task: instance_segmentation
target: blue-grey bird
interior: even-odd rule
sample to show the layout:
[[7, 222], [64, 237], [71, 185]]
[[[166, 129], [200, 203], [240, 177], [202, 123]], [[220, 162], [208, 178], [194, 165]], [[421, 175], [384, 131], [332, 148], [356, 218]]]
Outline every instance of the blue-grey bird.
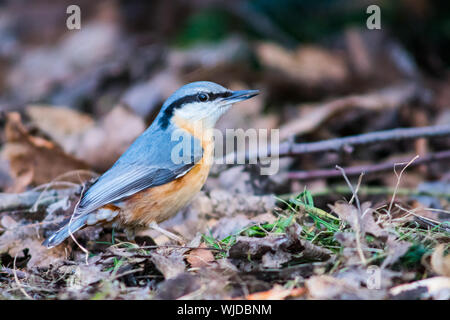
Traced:
[[49, 248], [59, 244], [79, 229], [89, 225], [108, 224], [124, 228], [130, 234], [139, 229], [151, 227], [157, 228], [157, 224], [171, 217], [187, 204], [202, 187], [208, 176], [213, 156], [214, 142], [212, 131], [216, 122], [234, 103], [248, 99], [258, 94], [257, 90], [232, 91], [212, 82], [200, 81], [182, 86], [165, 101], [158, 115], [148, 129], [141, 134], [108, 171], [101, 176], [84, 192], [75, 208], [70, 220], [42, 243]]

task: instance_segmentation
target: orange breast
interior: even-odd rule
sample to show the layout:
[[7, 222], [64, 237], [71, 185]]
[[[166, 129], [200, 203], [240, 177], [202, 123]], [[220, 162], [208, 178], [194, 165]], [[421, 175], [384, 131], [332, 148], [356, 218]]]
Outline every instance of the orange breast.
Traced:
[[203, 157], [188, 173], [181, 177], [166, 184], [159, 186], [146, 189], [132, 196], [124, 202], [124, 206], [122, 206], [122, 211], [119, 215], [119, 223], [126, 226], [145, 226], [152, 222], [159, 223], [173, 216], [181, 209], [188, 204], [191, 199], [200, 191], [208, 176], [211, 165], [213, 152], [213, 140], [202, 137]]

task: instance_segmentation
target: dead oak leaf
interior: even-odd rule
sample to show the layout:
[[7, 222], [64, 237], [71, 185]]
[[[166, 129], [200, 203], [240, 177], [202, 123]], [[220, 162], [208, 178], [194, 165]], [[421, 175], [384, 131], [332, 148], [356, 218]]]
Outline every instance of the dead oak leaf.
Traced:
[[427, 299], [446, 300], [450, 299], [450, 277], [434, 277], [426, 279], [417, 281], [410, 283], [404, 284], [391, 288], [389, 292], [392, 299], [400, 299], [404, 300], [409, 299]]
[[450, 277], [450, 254], [448, 254], [444, 256], [444, 252], [446, 247], [445, 244], [439, 244], [435, 249], [432, 255], [431, 256], [431, 266], [434, 272], [438, 274], [443, 276]]
[[266, 291], [260, 292], [256, 292], [252, 294], [245, 296], [244, 300], [283, 300], [289, 297], [297, 297], [301, 296], [306, 292], [306, 288], [299, 288], [285, 289], [280, 285], [276, 285], [271, 289]]
[[408, 251], [412, 244], [410, 242], [404, 241], [399, 241], [395, 240], [393, 236], [389, 236], [386, 243], [387, 245], [387, 256], [383, 262], [381, 267], [384, 268], [394, 263], [400, 258]]
[[156, 267], [163, 275], [166, 280], [174, 278], [181, 274], [185, 272], [186, 265], [184, 261], [183, 256], [184, 250], [176, 249], [166, 249], [162, 248], [155, 251], [150, 254], [150, 260], [154, 263]]
[[331, 208], [341, 219], [349, 223], [353, 230], [360, 230], [364, 233], [369, 233], [377, 237], [387, 237], [388, 233], [375, 222], [373, 215], [374, 210], [370, 207], [372, 203], [366, 202], [361, 205], [361, 215], [355, 206], [345, 202], [341, 201], [337, 201]]
[[[64, 244], [51, 249], [48, 249], [41, 245], [43, 239], [39, 238], [38, 232], [35, 227], [25, 225], [18, 222], [14, 223], [12, 218], [9, 218], [6, 224], [8, 227], [4, 233], [0, 237], [0, 254], [6, 253], [13, 257], [24, 257], [24, 249], [28, 249], [28, 253], [31, 257], [27, 264], [27, 268], [40, 267], [48, 267], [50, 264], [57, 265], [63, 262], [70, 251], [68, 247]], [[5, 224], [4, 218], [1, 223]]]
[[6, 115], [7, 122], [5, 129], [6, 143], [4, 147], [3, 154], [9, 161], [11, 170], [15, 181], [12, 191], [17, 192], [23, 191], [25, 187], [31, 184], [38, 185], [50, 182], [57, 177], [70, 171], [90, 168], [87, 164], [67, 154], [58, 146], [52, 142], [40, 137], [32, 136], [22, 124], [20, 114], [15, 112]]
[[358, 284], [350, 284], [346, 281], [342, 279], [338, 279], [327, 275], [323, 275], [319, 276], [314, 276], [308, 279], [305, 283], [307, 289], [308, 297], [312, 299], [349, 299], [353, 300], [358, 299], [381, 299], [385, 298], [386, 294], [384, 290], [372, 290], [362, 287]]
[[203, 242], [198, 249], [194, 249], [192, 250], [188, 253], [186, 258], [188, 263], [190, 264], [192, 268], [199, 268], [208, 266], [215, 261], [215, 259], [213, 254], [210, 250], [206, 249], [202, 249], [202, 248], [206, 248], [206, 246]]

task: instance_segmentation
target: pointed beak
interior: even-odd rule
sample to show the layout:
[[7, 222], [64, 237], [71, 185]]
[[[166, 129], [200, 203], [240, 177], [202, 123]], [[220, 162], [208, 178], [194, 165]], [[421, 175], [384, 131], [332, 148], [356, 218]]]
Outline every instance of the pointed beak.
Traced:
[[238, 91], [232, 91], [232, 93], [230, 96], [223, 98], [223, 102], [227, 104], [230, 104], [249, 99], [259, 94], [259, 90], [240, 90]]

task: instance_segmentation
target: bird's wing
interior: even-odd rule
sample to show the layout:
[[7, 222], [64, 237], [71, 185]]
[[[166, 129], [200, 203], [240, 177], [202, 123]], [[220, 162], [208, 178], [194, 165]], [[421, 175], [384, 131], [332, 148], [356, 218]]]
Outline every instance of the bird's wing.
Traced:
[[[165, 138], [156, 137], [152, 137], [153, 141], [141, 136], [121, 157], [118, 161], [93, 184], [83, 195], [75, 211], [72, 219], [76, 219], [89, 213], [107, 204], [117, 202], [139, 192], [148, 188], [165, 184], [174, 180], [184, 175], [191, 170], [202, 157], [203, 150], [196, 140], [192, 145], [192, 148], [190, 160], [178, 164], [173, 162], [171, 156], [171, 150], [176, 143]], [[155, 148], [162, 143], [166, 143], [164, 148]]]

